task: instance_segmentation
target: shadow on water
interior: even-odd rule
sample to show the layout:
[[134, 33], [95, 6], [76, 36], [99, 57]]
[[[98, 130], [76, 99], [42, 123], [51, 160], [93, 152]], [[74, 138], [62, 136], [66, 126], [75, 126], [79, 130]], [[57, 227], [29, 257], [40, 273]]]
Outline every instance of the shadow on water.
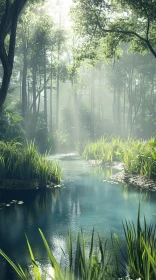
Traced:
[[[5, 203], [0, 210], [0, 248], [6, 252], [13, 260], [17, 260], [23, 266], [30, 263], [30, 260], [25, 238], [26, 233], [33, 248], [36, 259], [43, 265], [47, 265], [47, 256], [38, 231], [38, 227], [43, 231], [54, 254], [59, 261], [62, 254], [62, 249], [67, 253], [67, 236], [70, 229], [75, 236], [82, 228], [87, 240], [90, 240], [91, 233], [93, 228], [107, 239], [110, 239], [110, 232], [115, 233], [119, 236], [122, 241], [124, 237], [122, 223], [126, 219], [136, 221], [138, 206], [138, 202], [141, 201], [142, 221], [145, 213], [147, 221], [155, 223], [155, 205], [156, 197], [154, 193], [150, 194], [128, 185], [120, 184], [116, 184], [109, 179], [114, 170], [110, 168], [106, 169], [94, 167], [74, 154], [66, 155], [58, 155], [49, 157], [49, 161], [54, 158], [58, 160], [63, 169], [63, 173], [64, 187], [51, 190], [32, 192], [14, 192], [5, 194], [0, 192], [0, 203]], [[0, 280], [8, 280], [13, 279], [13, 276], [9, 276], [10, 270], [4, 259], [0, 258]], [[9, 207], [5, 206], [12, 200], [23, 201], [23, 204], [12, 203]]]

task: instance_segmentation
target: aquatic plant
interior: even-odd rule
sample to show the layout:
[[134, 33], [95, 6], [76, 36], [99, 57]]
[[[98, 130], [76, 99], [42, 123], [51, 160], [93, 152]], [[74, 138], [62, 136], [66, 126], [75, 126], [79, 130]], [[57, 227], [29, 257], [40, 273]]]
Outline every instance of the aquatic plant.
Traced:
[[121, 140], [121, 138], [117, 137], [112, 137], [104, 138], [104, 137], [93, 143], [87, 143], [82, 154], [85, 159], [90, 160], [88, 159], [102, 160], [103, 162], [122, 161], [125, 165], [126, 172], [127, 171], [135, 174], [139, 174], [147, 176], [149, 178], [156, 178], [156, 138], [152, 138], [148, 141], [139, 140], [135, 140], [130, 138], [126, 141]]
[[[90, 244], [89, 253], [87, 254], [88, 249], [85, 242], [84, 234], [82, 233], [77, 235], [76, 242], [76, 248], [74, 251], [73, 240], [70, 232], [68, 235], [68, 261], [69, 265], [64, 269], [62, 269], [60, 264], [56, 260], [52, 252], [42, 231], [39, 229], [40, 234], [48, 255], [53, 271], [52, 275], [50, 275], [44, 271], [44, 278], [43, 273], [37, 263], [34, 256], [31, 246], [26, 235], [26, 239], [28, 248], [32, 263], [32, 269], [30, 273], [33, 277], [33, 279], [38, 280], [46, 279], [67, 280], [81, 279], [85, 280], [112, 279], [112, 273], [109, 265], [107, 261], [106, 252], [106, 243], [103, 243], [100, 237], [98, 237], [98, 249], [95, 249], [94, 244], [94, 230], [93, 230]], [[19, 279], [24, 280], [28, 280], [30, 276], [22, 268], [19, 264], [15, 264], [0, 248], [0, 254], [8, 261], [15, 271]], [[105, 278], [109, 276], [109, 278]]]
[[[143, 227], [141, 227], [140, 216], [140, 205], [139, 208], [137, 222], [136, 227], [133, 222], [126, 221], [123, 225], [125, 239], [126, 245], [126, 254], [124, 254], [122, 249], [121, 244], [117, 236], [115, 234], [116, 243], [121, 254], [123, 259], [123, 263], [125, 267], [126, 274], [130, 276], [131, 279], [136, 279], [140, 278], [142, 280], [150, 280], [155, 279], [156, 275], [156, 242], [155, 238], [156, 230], [155, 226], [151, 225], [148, 226], [145, 217]], [[117, 258], [117, 267], [119, 267], [119, 261]], [[121, 277], [121, 272], [120, 275]]]
[[93, 143], [88, 143], [85, 147], [83, 154], [82, 154], [84, 158], [88, 160], [88, 159], [103, 160], [103, 162], [110, 162], [120, 160], [122, 148], [122, 141], [118, 136], [118, 138], [111, 136], [113, 137], [101, 137], [100, 139]]
[[[126, 248], [126, 253], [121, 244], [119, 239], [116, 234], [112, 235], [112, 250], [108, 255], [107, 242], [104, 242], [102, 238], [98, 236], [98, 239], [95, 245], [94, 238], [94, 229], [92, 232], [91, 241], [86, 243], [83, 232], [77, 235], [76, 242], [76, 247], [74, 241], [70, 232], [68, 235], [68, 254], [64, 256], [68, 258], [68, 265], [64, 268], [58, 263], [53, 254], [42, 231], [39, 229], [40, 234], [48, 256], [52, 268], [52, 272], [51, 276], [44, 268], [44, 274], [36, 260], [27, 236], [26, 237], [29, 252], [32, 264], [32, 268], [28, 275], [19, 264], [15, 264], [1, 249], [0, 254], [8, 261], [15, 271], [19, 279], [24, 280], [30, 279], [30, 275], [36, 280], [48, 279], [59, 280], [103, 280], [128, 279], [153, 280], [156, 276], [156, 254], [155, 227], [151, 225], [147, 226], [146, 219], [144, 219], [143, 229], [141, 226], [140, 217], [140, 208], [139, 206], [137, 225], [135, 226], [133, 222], [126, 221], [123, 224]], [[108, 257], [111, 253], [112, 257]]]
[[16, 180], [25, 181], [29, 181], [33, 180], [35, 182], [40, 186], [45, 186], [52, 182], [59, 183], [61, 179], [61, 171], [57, 162], [51, 162], [47, 160], [47, 154], [42, 156], [38, 151], [35, 146], [34, 142], [24, 144], [16, 143], [8, 143], [0, 142], [0, 180], [3, 181], [3, 186], [5, 182], [7, 180], [13, 181]]

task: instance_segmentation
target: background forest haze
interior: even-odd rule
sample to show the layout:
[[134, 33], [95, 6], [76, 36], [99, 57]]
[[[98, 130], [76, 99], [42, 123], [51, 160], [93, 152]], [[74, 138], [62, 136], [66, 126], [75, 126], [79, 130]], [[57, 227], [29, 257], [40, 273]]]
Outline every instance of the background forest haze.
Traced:
[[[41, 152], [51, 148], [54, 152], [58, 149], [67, 150], [73, 150], [78, 142], [96, 139], [104, 135], [114, 134], [124, 138], [133, 137], [146, 139], [154, 135], [156, 130], [156, 91], [155, 34], [155, 1], [84, 1], [80, 0], [68, 1], [59, 0], [55, 1], [49, 0], [45, 1], [28, 1], [19, 17], [17, 25], [13, 68], [10, 82], [4, 106], [1, 106], [0, 119], [1, 130], [0, 139], [8, 141], [12, 139], [20, 141], [35, 140]], [[9, 53], [11, 34], [9, 28], [4, 41], [5, 50]], [[0, 76], [3, 77], [4, 69], [2, 55], [1, 58]], [[2, 1], [0, 6], [2, 18], [6, 1]]]

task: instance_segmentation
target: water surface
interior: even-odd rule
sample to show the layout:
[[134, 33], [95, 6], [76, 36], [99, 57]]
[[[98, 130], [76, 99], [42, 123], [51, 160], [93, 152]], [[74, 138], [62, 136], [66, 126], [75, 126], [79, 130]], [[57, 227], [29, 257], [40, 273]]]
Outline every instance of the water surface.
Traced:
[[[42, 229], [58, 261], [62, 253], [61, 247], [66, 253], [67, 243], [67, 236], [70, 229], [75, 236], [82, 228], [87, 238], [90, 238], [93, 227], [102, 235], [109, 239], [111, 232], [115, 232], [122, 240], [123, 236], [122, 221], [126, 219], [136, 221], [139, 201], [141, 201], [141, 217], [146, 216], [147, 221], [155, 224], [156, 218], [154, 214], [156, 211], [155, 205], [156, 197], [155, 193], [148, 194], [134, 187], [122, 184], [116, 184], [110, 181], [109, 176], [115, 171], [110, 168], [104, 169], [100, 167], [93, 167], [90, 164], [74, 154], [58, 155], [48, 158], [52, 161], [54, 157], [58, 160], [63, 169], [63, 186], [54, 190], [49, 190], [46, 192], [20, 192], [22, 193], [13, 192], [8, 195], [0, 194], [0, 202], [9, 203], [12, 199], [17, 200], [23, 200], [24, 204], [21, 205], [13, 204], [9, 207], [3, 206], [0, 210], [0, 248], [4, 250], [9, 256], [23, 265], [30, 262], [29, 256], [25, 239], [25, 233], [26, 233], [33, 248], [37, 260], [43, 265], [47, 264], [47, 256], [38, 231], [38, 227]], [[3, 258], [0, 258], [0, 280], [9, 280], [14, 278], [10, 269]]]

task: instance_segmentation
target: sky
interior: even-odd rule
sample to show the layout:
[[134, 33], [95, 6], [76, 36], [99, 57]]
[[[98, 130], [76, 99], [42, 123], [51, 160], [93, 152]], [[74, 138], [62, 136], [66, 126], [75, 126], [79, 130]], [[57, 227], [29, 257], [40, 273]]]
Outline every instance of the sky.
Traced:
[[52, 17], [57, 23], [61, 22], [61, 27], [69, 27], [70, 25], [69, 15], [70, 8], [72, 4], [72, 0], [47, 0], [45, 4], [46, 7], [48, 11], [48, 14], [52, 16]]

